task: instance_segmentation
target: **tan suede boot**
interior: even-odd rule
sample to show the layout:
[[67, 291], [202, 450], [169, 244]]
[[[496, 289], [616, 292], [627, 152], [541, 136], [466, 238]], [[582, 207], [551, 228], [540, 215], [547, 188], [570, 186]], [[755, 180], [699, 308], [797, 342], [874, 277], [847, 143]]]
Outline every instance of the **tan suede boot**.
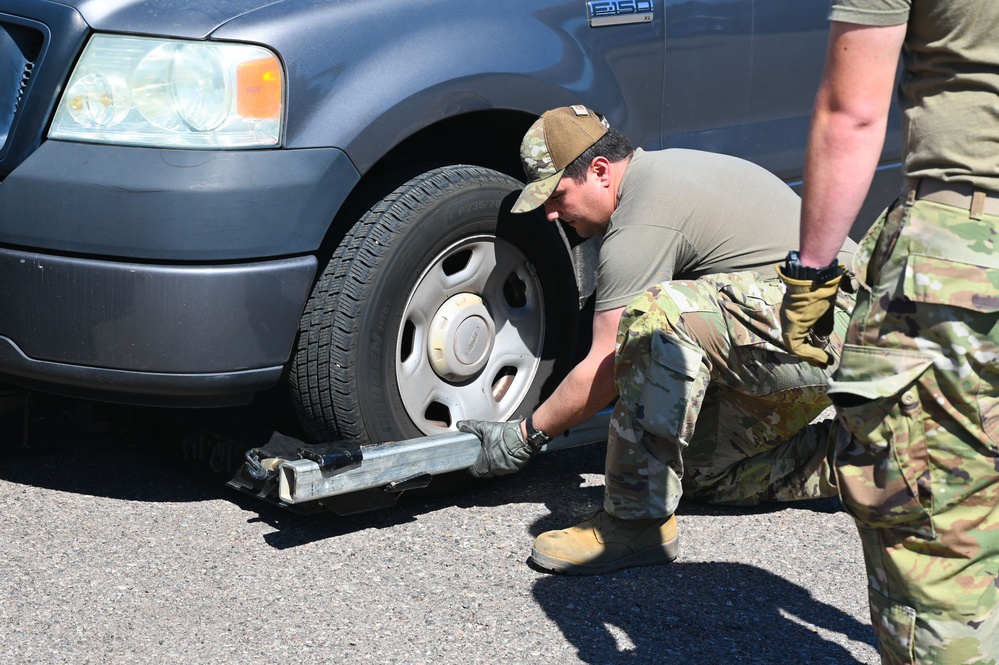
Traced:
[[628, 567], [661, 564], [671, 562], [677, 557], [679, 548], [675, 515], [667, 518], [628, 520], [619, 519], [602, 510], [581, 523], [568, 529], [542, 533], [535, 541], [530, 560], [541, 568], [552, 572], [583, 575], [602, 574]]

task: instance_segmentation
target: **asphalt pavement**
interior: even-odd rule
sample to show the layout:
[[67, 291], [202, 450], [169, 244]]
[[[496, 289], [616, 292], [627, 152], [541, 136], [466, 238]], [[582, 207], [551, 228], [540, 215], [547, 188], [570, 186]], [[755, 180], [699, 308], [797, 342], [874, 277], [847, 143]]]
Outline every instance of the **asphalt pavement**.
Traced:
[[18, 423], [7, 421], [0, 471], [0, 662], [5, 663], [413, 663], [644, 663], [721, 664], [878, 663], [875, 638], [869, 624], [862, 557], [854, 527], [835, 499], [736, 510], [683, 502], [678, 510], [681, 556], [671, 565], [627, 570], [600, 577], [551, 576], [533, 569], [525, 563], [533, 538], [543, 531], [572, 525], [601, 505], [603, 445], [544, 454], [516, 476], [458, 484], [447, 492], [404, 497], [395, 507], [344, 517], [331, 514], [300, 516], [239, 493], [176, 462], [162, 447], [125, 442], [100, 434], [38, 450], [20, 449]]

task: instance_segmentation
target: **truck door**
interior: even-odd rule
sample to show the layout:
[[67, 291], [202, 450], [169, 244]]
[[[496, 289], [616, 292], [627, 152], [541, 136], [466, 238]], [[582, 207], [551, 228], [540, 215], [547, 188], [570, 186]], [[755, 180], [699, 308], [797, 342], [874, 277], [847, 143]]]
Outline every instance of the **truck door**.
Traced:
[[828, 0], [664, 0], [665, 28], [665, 66], [663, 118], [663, 146], [693, 148], [736, 155], [757, 162], [788, 181], [800, 178], [809, 119], [824, 63], [827, 29]]

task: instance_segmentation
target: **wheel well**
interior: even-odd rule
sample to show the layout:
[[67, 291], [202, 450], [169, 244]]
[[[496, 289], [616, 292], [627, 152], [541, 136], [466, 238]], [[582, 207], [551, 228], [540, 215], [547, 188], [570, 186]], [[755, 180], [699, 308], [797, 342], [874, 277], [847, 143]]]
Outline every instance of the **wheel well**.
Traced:
[[360, 217], [376, 203], [412, 177], [437, 167], [455, 164], [466, 164], [486, 167], [506, 174], [523, 181], [524, 175], [518, 153], [519, 144], [524, 134], [536, 117], [528, 113], [504, 110], [474, 112], [445, 119], [414, 134], [394, 147], [363, 175], [360, 181], [337, 213], [324, 239], [319, 255], [321, 270], [345, 234]]
[[372, 168], [366, 176], [396, 169], [406, 164], [412, 164], [422, 167], [429, 163], [456, 164], [460, 163], [481, 166], [505, 173], [520, 180], [524, 179], [523, 168], [519, 159], [519, 146], [525, 132], [536, 118], [532, 115], [518, 112], [498, 110], [474, 112], [446, 119], [424, 129], [408, 138], [393, 149]]

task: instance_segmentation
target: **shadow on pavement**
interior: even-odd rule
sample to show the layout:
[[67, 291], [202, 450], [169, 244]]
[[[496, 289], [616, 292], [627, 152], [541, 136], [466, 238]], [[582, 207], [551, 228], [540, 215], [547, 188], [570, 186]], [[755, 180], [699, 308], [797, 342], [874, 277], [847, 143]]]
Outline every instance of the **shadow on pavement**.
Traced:
[[3, 462], [0, 466], [0, 481], [79, 494], [134, 501], [157, 502], [188, 502], [207, 501], [230, 496], [224, 487], [215, 486], [194, 475], [186, 473], [171, 462], [157, 457], [153, 452], [101, 439], [78, 441], [39, 450], [6, 450], [2, 452]]
[[[179, 441], [203, 421], [187, 422], [191, 411], [159, 412], [155, 418], [131, 409], [106, 413], [100, 410], [121, 408], [58, 400], [45, 402], [45, 409], [34, 412], [45, 416], [29, 423], [34, 445], [26, 447], [21, 440], [22, 418], [11, 411], [0, 415], [0, 481], [122, 500], [156, 502], [190, 502], [226, 500], [257, 516], [250, 520], [264, 522], [275, 530], [264, 537], [271, 546], [282, 550], [361, 530], [387, 528], [416, 519], [421, 514], [454, 506], [462, 508], [497, 506], [519, 503], [544, 503], [550, 512], [528, 528], [534, 534], [576, 523], [601, 505], [604, 446], [595, 445], [561, 451], [537, 457], [524, 471], [502, 478], [476, 480], [462, 472], [436, 478], [427, 489], [406, 491], [395, 506], [346, 516], [325, 512], [304, 516], [225, 486], [225, 478], [210, 473], [204, 461], [187, 459]], [[722, 508], [683, 502], [681, 512], [688, 514], [741, 514], [781, 510], [787, 506], [778, 504], [747, 509]], [[827, 501], [808, 502], [813, 510], [838, 510]], [[60, 419], [84, 423], [86, 427], [59, 427]], [[94, 412], [69, 413], [85, 407], [98, 409]]]
[[549, 576], [536, 581], [533, 597], [576, 648], [579, 659], [588, 663], [678, 663], [704, 665], [721, 664], [852, 663], [856, 661], [844, 647], [820, 635], [817, 628], [877, 647], [872, 629], [831, 605], [815, 600], [807, 590], [767, 571], [745, 564], [719, 562], [715, 563], [674, 563], [667, 566], [633, 569], [598, 577]]

